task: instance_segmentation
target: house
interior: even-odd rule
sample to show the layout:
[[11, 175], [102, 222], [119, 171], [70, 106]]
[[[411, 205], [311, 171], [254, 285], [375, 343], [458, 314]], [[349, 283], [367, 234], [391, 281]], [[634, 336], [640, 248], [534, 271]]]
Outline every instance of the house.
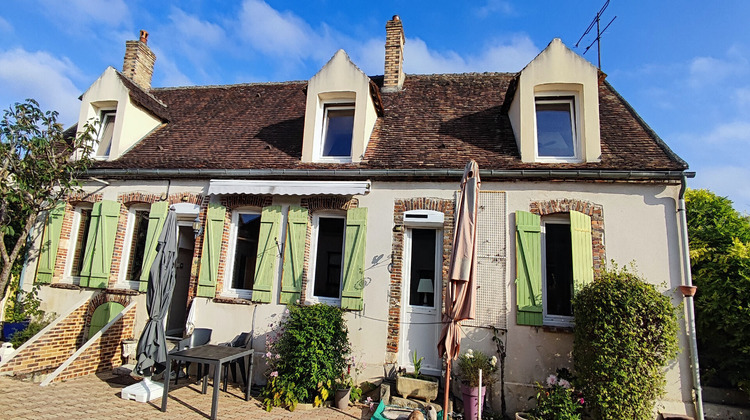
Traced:
[[[104, 369], [118, 360], [117, 343], [129, 334], [137, 337], [146, 321], [145, 289], [161, 223], [170, 204], [176, 209], [180, 234], [176, 284], [167, 321], [168, 335], [183, 335], [189, 311], [195, 326], [213, 328], [212, 342], [228, 341], [241, 331], [253, 331], [257, 365], [261, 365], [265, 337], [290, 302], [321, 302], [345, 308], [354, 353], [368, 364], [360, 380], [381, 377], [399, 366], [410, 367], [413, 351], [424, 357], [423, 371], [439, 374], [443, 363], [436, 353], [443, 293], [453, 233], [455, 198], [464, 167], [469, 158], [478, 162], [482, 179], [478, 220], [479, 241], [477, 319], [463, 323], [463, 346], [495, 354], [494, 326], [506, 348], [505, 391], [509, 411], [524, 409], [535, 382], [571, 363], [573, 313], [569, 302], [577, 284], [595, 279], [607, 261], [636, 262], [641, 273], [679, 306], [683, 297], [676, 290], [683, 282], [678, 196], [688, 167], [637, 114], [595, 67], [555, 39], [519, 73], [407, 75], [403, 70], [404, 30], [398, 15], [386, 23], [385, 75], [367, 77], [341, 49], [308, 81], [166, 88], [150, 87], [155, 58], [144, 31], [138, 41], [127, 41], [123, 71], [108, 67], [81, 97], [79, 125], [94, 117], [102, 121], [93, 167], [85, 177], [84, 192], [59, 205], [44, 223], [40, 256], [27, 261], [24, 284], [39, 283], [47, 310], [57, 312], [80, 345], [94, 341], [100, 364], [86, 369]], [[689, 354], [686, 349], [667, 370], [667, 393], [661, 403], [667, 412], [694, 414]], [[541, 253], [541, 265], [518, 264], [524, 252]], [[98, 332], [103, 327], [123, 324], [116, 334]], [[499, 386], [491, 394], [492, 406], [500, 408]], [[689, 349], [687, 335], [681, 332], [680, 348]]]

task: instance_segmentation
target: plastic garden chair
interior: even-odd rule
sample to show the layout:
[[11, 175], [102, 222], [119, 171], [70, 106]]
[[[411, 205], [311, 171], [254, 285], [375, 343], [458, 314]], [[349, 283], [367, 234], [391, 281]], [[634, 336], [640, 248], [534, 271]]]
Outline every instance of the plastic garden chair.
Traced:
[[[177, 347], [175, 351], [179, 351], [199, 346], [206, 344], [210, 341], [212, 333], [212, 329], [204, 328], [195, 328], [193, 332], [189, 337], [185, 338], [178, 342]], [[178, 362], [177, 369], [177, 374], [175, 380], [175, 384], [177, 384], [179, 377], [179, 373], [181, 369], [181, 362]], [[202, 373], [203, 365], [198, 365], [198, 379], [203, 377]], [[185, 367], [186, 377], [190, 363], [190, 362], [186, 362]]]

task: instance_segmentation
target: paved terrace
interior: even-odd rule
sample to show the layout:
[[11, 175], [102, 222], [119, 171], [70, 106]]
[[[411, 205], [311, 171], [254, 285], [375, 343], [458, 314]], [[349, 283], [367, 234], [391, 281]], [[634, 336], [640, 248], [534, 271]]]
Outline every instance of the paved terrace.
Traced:
[[[8, 419], [67, 419], [71, 418], [116, 419], [192, 419], [209, 418], [211, 410], [211, 387], [205, 395], [200, 393], [200, 385], [182, 380], [176, 388], [170, 387], [167, 413], [160, 412], [161, 398], [145, 403], [120, 399], [120, 390], [136, 381], [132, 378], [103, 373], [83, 377], [42, 387], [35, 383], [0, 376], [0, 417]], [[263, 410], [258, 399], [253, 397], [248, 401], [244, 401], [244, 394], [238, 387], [230, 385], [227, 392], [219, 392], [218, 419], [370, 419], [369, 408], [363, 405], [351, 406], [345, 412], [333, 408], [321, 408], [291, 412], [275, 407], [270, 413]]]

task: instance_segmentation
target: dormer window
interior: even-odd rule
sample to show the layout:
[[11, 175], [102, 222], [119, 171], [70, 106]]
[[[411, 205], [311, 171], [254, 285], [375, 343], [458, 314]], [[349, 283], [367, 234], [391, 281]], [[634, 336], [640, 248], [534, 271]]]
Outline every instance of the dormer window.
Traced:
[[324, 120], [322, 137], [321, 158], [325, 159], [330, 158], [337, 160], [344, 159], [348, 160], [351, 158], [353, 127], [354, 127], [354, 104], [326, 104], [324, 107]]
[[575, 96], [542, 96], [535, 99], [536, 150], [539, 160], [564, 161], [580, 161], [580, 150]]
[[111, 149], [115, 123], [115, 118], [116, 112], [113, 110], [109, 111], [103, 111], [100, 118], [101, 124], [98, 139], [98, 144], [96, 148], [96, 158], [105, 158], [109, 157]]

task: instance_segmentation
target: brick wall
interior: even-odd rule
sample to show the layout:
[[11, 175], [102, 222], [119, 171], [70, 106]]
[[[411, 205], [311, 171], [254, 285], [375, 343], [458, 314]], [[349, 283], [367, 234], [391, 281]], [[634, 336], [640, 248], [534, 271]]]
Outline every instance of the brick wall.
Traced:
[[[119, 295], [106, 295], [102, 293], [79, 306], [42, 335], [29, 343], [6, 364], [0, 367], [0, 374], [24, 375], [34, 373], [50, 373], [71, 357], [85, 342], [92, 314], [96, 306], [108, 301], [116, 301], [127, 306], [129, 297]], [[121, 365], [121, 343], [124, 339], [134, 337], [135, 315], [135, 305], [127, 314], [111, 327], [82, 355], [67, 368], [63, 377], [54, 380], [61, 380], [113, 368]]]
[[383, 90], [388, 91], [400, 90], [403, 84], [404, 79], [403, 66], [403, 48], [405, 40], [404, 35], [403, 26], [398, 15], [394, 15], [393, 18], [386, 23], [386, 32], [385, 55]]
[[452, 247], [454, 222], [454, 200], [433, 198], [414, 198], [410, 199], [394, 200], [394, 224], [397, 228], [393, 230], [392, 251], [392, 264], [389, 295], [389, 307], [386, 348], [386, 352], [394, 355], [398, 353], [400, 332], [402, 295], [402, 287], [404, 280], [403, 266], [404, 240], [404, 212], [411, 210], [432, 210], [444, 213], [443, 236], [443, 258], [442, 262], [443, 302], [447, 280], [447, 275]]
[[156, 56], [147, 45], [148, 32], [142, 30], [140, 34], [140, 39], [136, 41], [126, 41], [126, 48], [123, 65], [123, 69], [122, 73], [146, 91], [150, 90], [152, 77]]

